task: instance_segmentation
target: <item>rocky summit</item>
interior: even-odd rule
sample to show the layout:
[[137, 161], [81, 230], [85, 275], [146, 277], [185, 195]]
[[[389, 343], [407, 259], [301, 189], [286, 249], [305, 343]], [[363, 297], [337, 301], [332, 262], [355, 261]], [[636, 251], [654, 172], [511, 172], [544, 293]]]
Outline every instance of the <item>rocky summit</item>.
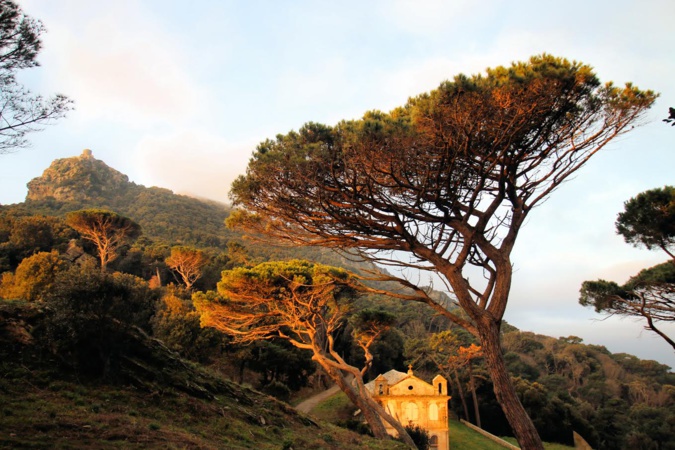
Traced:
[[169, 188], [147, 187], [130, 181], [128, 176], [109, 166], [104, 162], [95, 158], [91, 150], [86, 149], [78, 156], [54, 160], [41, 176], [28, 182], [28, 194], [24, 203], [1, 206], [0, 210], [22, 215], [31, 214], [51, 215], [61, 217], [71, 211], [90, 208], [106, 209], [128, 217], [140, 224], [146, 237], [166, 242], [215, 247], [223, 246], [231, 234], [225, 227], [224, 220], [229, 213], [229, 207], [218, 202], [198, 199], [173, 193]]
[[97, 197], [107, 197], [114, 193], [118, 194], [136, 184], [130, 182], [127, 176], [110, 167], [103, 162], [94, 158], [91, 150], [85, 149], [79, 157], [57, 159], [43, 172], [42, 176], [35, 178], [28, 183], [27, 201], [37, 201], [51, 199], [61, 202], [79, 202], [91, 200]]

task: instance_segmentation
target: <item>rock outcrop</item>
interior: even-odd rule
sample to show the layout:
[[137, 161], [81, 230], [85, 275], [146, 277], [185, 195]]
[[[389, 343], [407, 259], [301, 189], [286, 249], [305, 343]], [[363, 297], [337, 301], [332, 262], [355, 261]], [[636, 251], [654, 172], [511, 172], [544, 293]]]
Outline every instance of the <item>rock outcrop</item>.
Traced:
[[108, 197], [125, 191], [136, 184], [130, 182], [127, 176], [110, 167], [103, 162], [94, 158], [91, 150], [85, 149], [79, 157], [66, 158], [56, 160], [43, 172], [42, 176], [35, 178], [28, 183], [27, 201], [38, 201], [52, 199], [59, 202], [83, 202], [93, 200], [99, 197]]
[[102, 161], [95, 158], [90, 149], [85, 149], [80, 156], [55, 160], [41, 175], [28, 183], [28, 194], [24, 203], [0, 207], [1, 210], [14, 210], [21, 214], [53, 215], [61, 217], [71, 211], [90, 208], [107, 209], [130, 218], [142, 226], [144, 237], [164, 242], [211, 247], [224, 247], [233, 233], [225, 228], [224, 221], [229, 214], [229, 209], [226, 205], [211, 201], [201, 200], [182, 195], [174, 194], [171, 190], [157, 187], [147, 187], [130, 181], [128, 176], [112, 168]]

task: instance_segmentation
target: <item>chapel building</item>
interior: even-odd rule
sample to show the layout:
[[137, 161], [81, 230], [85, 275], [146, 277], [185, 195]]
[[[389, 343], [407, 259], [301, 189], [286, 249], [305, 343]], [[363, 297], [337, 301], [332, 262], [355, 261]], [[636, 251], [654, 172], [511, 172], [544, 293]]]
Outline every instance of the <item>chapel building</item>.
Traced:
[[[386, 411], [399, 421], [403, 426], [416, 425], [428, 431], [430, 438], [430, 448], [434, 450], [449, 450], [448, 404], [449, 398], [447, 387], [447, 381], [441, 374], [434, 377], [431, 384], [415, 376], [411, 365], [407, 373], [392, 370], [380, 375], [374, 380], [365, 385], [374, 399], [384, 407]], [[385, 422], [385, 426], [389, 434], [397, 436], [395, 429]]]

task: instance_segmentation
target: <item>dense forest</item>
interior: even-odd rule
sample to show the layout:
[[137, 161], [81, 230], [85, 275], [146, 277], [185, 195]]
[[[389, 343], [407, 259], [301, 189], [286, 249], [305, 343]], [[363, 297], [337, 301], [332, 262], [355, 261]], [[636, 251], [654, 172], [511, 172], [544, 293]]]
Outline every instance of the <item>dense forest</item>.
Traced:
[[[202, 328], [192, 299], [214, 296], [223, 270], [255, 266], [266, 261], [305, 259], [364, 273], [369, 267], [326, 250], [251, 244], [243, 236], [226, 228], [224, 221], [230, 212], [225, 206], [173, 194], [169, 190], [139, 186], [86, 151], [81, 156], [55, 161], [42, 176], [30, 182], [27, 202], [0, 207], [0, 295], [5, 305], [39, 306], [45, 319], [37, 334], [61, 368], [98, 383], [122, 383], [139, 378], [128, 367], [133, 355], [134, 341], [125, 333], [133, 329], [155, 338], [183, 357], [288, 402], [308, 385], [320, 388], [326, 379], [307, 353], [281, 340], [264, 340], [248, 346], [233, 344], [231, 338], [212, 328]], [[612, 354], [604, 347], [586, 344], [574, 336], [554, 338], [521, 331], [505, 323], [501, 338], [507, 364], [521, 400], [544, 440], [572, 444], [572, 430], [582, 435], [595, 449], [675, 449], [675, 376], [668, 366], [625, 354]], [[496, 401], [476, 339], [424, 305], [404, 302], [374, 294], [354, 296], [348, 315], [374, 309], [395, 316], [395, 323], [380, 335], [370, 349], [374, 358], [366, 378], [412, 364], [417, 374], [428, 379], [440, 372], [451, 382], [453, 412], [495, 434], [510, 435], [510, 429]], [[92, 217], [102, 211], [138, 225], [140, 233], [121, 240], [104, 272], [97, 261], [100, 249], [73, 218]], [[336, 346], [345, 359], [360, 367], [365, 354], [354, 338], [353, 321], [347, 320], [336, 336]], [[186, 282], [190, 267], [194, 272], [193, 282]]]

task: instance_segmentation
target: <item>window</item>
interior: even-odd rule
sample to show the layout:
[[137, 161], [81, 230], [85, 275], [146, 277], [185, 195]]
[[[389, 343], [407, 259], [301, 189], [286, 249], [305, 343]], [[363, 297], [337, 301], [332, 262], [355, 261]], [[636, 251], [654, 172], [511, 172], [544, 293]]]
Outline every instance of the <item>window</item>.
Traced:
[[405, 419], [408, 421], [417, 421], [419, 416], [419, 410], [417, 404], [416, 404], [412, 402], [408, 402], [405, 406]]
[[442, 383], [438, 383], [438, 393], [441, 394], [442, 394]]
[[429, 448], [432, 449], [438, 449], [438, 438], [436, 435], [432, 435], [430, 438], [429, 443]]
[[438, 419], [438, 407], [435, 403], [431, 403], [429, 406], [429, 420], [433, 421], [437, 421]]

